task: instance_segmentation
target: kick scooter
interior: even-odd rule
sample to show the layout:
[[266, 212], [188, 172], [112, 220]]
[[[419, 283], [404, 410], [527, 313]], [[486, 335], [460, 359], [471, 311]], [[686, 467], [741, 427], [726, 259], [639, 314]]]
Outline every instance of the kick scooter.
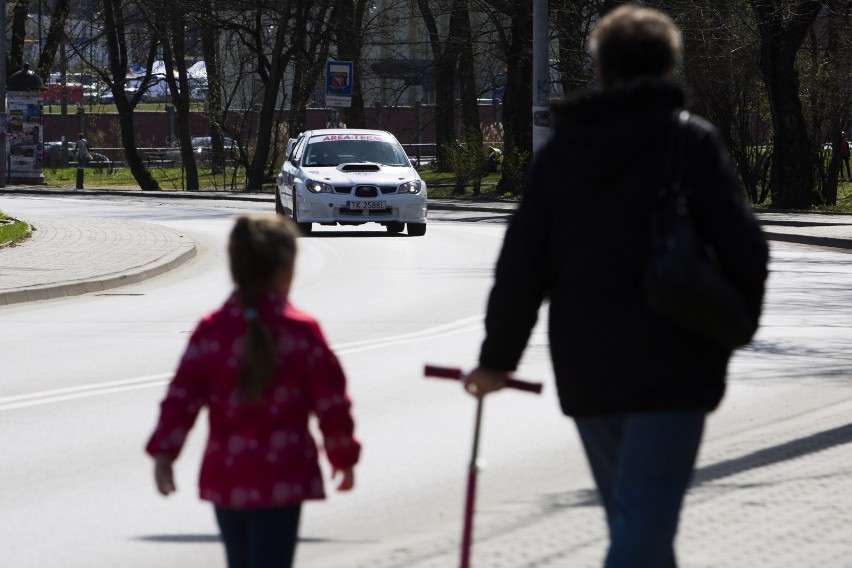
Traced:
[[[477, 398], [472, 454], [468, 468], [467, 487], [464, 512], [464, 521], [461, 548], [460, 568], [469, 568], [473, 531], [473, 522], [477, 476], [480, 469], [478, 462], [479, 440], [483, 403], [484, 397]], [[461, 369], [426, 365], [424, 371], [425, 376], [463, 381], [466, 375]], [[540, 394], [542, 388], [542, 384], [511, 378], [507, 378], [503, 387]]]

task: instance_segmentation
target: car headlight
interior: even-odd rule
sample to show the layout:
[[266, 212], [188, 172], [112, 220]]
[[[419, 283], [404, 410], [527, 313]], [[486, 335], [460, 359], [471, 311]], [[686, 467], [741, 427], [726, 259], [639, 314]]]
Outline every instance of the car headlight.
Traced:
[[333, 187], [330, 185], [322, 182], [318, 182], [313, 180], [307, 180], [305, 183], [306, 188], [313, 193], [333, 193], [334, 191]]
[[422, 184], [420, 180], [412, 180], [404, 183], [400, 185], [398, 189], [398, 193], [412, 194], [416, 194], [420, 192]]

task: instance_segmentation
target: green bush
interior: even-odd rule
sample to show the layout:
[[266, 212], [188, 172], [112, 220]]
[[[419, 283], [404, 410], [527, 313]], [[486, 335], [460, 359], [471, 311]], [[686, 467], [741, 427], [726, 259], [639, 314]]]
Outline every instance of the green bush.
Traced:
[[502, 165], [502, 178], [497, 190], [516, 196], [520, 194], [524, 176], [525, 169], [530, 158], [530, 152], [514, 149], [504, 153]]
[[472, 186], [474, 196], [479, 195], [486, 164], [486, 158], [480, 137], [471, 132], [465, 141], [447, 144], [443, 147], [449, 166], [456, 176], [454, 193], [461, 196], [468, 185]]

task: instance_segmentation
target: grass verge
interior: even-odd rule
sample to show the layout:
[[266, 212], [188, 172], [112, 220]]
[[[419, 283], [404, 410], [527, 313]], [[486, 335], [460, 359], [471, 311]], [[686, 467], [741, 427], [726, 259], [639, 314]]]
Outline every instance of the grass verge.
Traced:
[[[118, 167], [111, 173], [88, 166], [85, 170], [83, 186], [87, 188], [130, 187], [139, 187], [129, 168], [125, 167]], [[199, 181], [202, 189], [225, 190], [231, 190], [232, 183], [238, 188], [243, 187], [245, 180], [244, 175], [240, 175], [241, 169], [234, 178], [234, 168], [227, 168], [225, 173], [213, 174], [210, 169], [199, 168]], [[185, 190], [185, 173], [180, 167], [168, 168], [151, 167], [149, 171], [163, 189], [174, 190]], [[45, 185], [49, 187], [76, 187], [76, 167], [65, 168], [48, 168], [43, 171], [45, 178]]]
[[6, 215], [0, 212], [0, 247], [16, 244], [30, 237], [31, 233], [31, 228], [27, 223], [13, 219]]

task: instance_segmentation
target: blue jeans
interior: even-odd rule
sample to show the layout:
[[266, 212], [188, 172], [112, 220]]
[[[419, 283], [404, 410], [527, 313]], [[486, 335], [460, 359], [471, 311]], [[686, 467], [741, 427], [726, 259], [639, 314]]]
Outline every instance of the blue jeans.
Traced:
[[288, 568], [292, 566], [298, 534], [301, 505], [261, 509], [236, 509], [215, 507], [216, 516], [226, 551], [228, 568]]
[[676, 563], [673, 545], [683, 498], [692, 475], [707, 413], [700, 411], [665, 411], [579, 418], [575, 420], [599, 492], [605, 508], [610, 536], [610, 544], [605, 563], [605, 568], [674, 568]]

